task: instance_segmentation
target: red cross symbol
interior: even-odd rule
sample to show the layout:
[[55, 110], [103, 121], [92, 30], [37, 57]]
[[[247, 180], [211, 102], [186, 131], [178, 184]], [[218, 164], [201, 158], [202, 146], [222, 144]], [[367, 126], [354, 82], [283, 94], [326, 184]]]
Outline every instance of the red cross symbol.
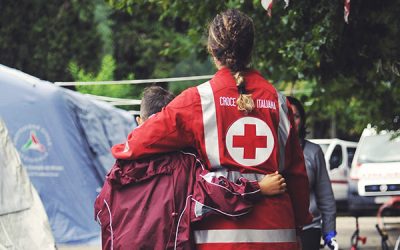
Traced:
[[243, 136], [235, 135], [233, 137], [233, 143], [232, 147], [240, 147], [244, 148], [244, 154], [243, 158], [246, 159], [255, 159], [256, 157], [256, 148], [266, 148], [267, 144], [267, 136], [257, 136], [256, 133], [256, 124], [245, 124], [244, 130], [244, 134]]

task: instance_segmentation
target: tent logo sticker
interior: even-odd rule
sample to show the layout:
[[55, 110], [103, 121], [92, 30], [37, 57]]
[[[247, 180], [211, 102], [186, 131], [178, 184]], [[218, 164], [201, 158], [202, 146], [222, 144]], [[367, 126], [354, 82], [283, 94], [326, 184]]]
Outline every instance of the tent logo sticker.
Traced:
[[14, 139], [15, 144], [19, 152], [22, 159], [28, 162], [34, 163], [42, 161], [48, 157], [48, 151], [52, 144], [50, 137], [47, 131], [42, 127], [38, 125], [29, 124], [20, 128], [16, 133]]
[[22, 151], [35, 150], [44, 153], [46, 152], [46, 149], [44, 145], [40, 143], [40, 142], [37, 136], [36, 137], [36, 133], [33, 129], [30, 134], [30, 136], [28, 140], [22, 147]]

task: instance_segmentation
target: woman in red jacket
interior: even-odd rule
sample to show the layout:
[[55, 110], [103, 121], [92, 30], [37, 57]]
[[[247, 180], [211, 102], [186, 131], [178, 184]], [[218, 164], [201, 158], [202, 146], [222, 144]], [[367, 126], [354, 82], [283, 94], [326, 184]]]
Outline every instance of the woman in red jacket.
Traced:
[[296, 230], [311, 220], [308, 210], [309, 199], [308, 184], [302, 151], [299, 144], [291, 113], [285, 98], [258, 72], [249, 68], [254, 38], [254, 29], [252, 20], [241, 12], [233, 9], [217, 15], [209, 26], [208, 49], [213, 58], [218, 70], [211, 80], [196, 87], [187, 89], [170, 103], [167, 107], [130, 133], [125, 144], [115, 145], [112, 149], [113, 155], [118, 159], [135, 159], [159, 153], [174, 151], [187, 147], [194, 147], [205, 161], [212, 177], [224, 176], [235, 182], [243, 176], [250, 180], [261, 180], [264, 175], [278, 171], [285, 176], [288, 191], [284, 194], [265, 198], [256, 205], [251, 213], [236, 220], [230, 218], [218, 217], [199, 223], [194, 233], [198, 249], [298, 249], [296, 238]]

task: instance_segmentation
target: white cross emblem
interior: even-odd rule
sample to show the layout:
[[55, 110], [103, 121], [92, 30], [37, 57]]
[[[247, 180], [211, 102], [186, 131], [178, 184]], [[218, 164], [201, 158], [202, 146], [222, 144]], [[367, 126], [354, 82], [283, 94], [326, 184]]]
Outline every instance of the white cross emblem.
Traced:
[[239, 119], [232, 124], [228, 130], [226, 136], [226, 146], [230, 155], [235, 161], [244, 166], [256, 166], [266, 161], [270, 156], [274, 147], [274, 138], [271, 130], [268, 125], [260, 119], [252, 117], [245, 117]]

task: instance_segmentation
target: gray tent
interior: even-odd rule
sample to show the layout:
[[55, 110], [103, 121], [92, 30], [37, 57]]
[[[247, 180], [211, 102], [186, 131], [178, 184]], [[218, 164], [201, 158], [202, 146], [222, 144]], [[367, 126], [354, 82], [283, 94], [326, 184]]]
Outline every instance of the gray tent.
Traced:
[[30, 181], [26, 171], [23, 167], [18, 154], [12, 142], [9, 137], [7, 129], [3, 121], [0, 119], [0, 249], [16, 249], [20, 250], [37, 249], [45, 250], [50, 249], [55, 249], [55, 242], [51, 230], [47, 215], [37, 192]]
[[135, 124], [133, 117], [127, 112], [79, 93], [58, 87], [50, 83], [16, 70], [0, 65], [0, 115], [6, 124], [11, 138], [26, 170], [44, 205], [57, 244], [86, 244], [100, 241], [100, 226], [95, 222], [93, 205], [98, 192], [102, 186], [106, 174], [111, 167], [115, 160], [110, 153], [110, 146], [125, 141], [127, 134], [134, 128]]

